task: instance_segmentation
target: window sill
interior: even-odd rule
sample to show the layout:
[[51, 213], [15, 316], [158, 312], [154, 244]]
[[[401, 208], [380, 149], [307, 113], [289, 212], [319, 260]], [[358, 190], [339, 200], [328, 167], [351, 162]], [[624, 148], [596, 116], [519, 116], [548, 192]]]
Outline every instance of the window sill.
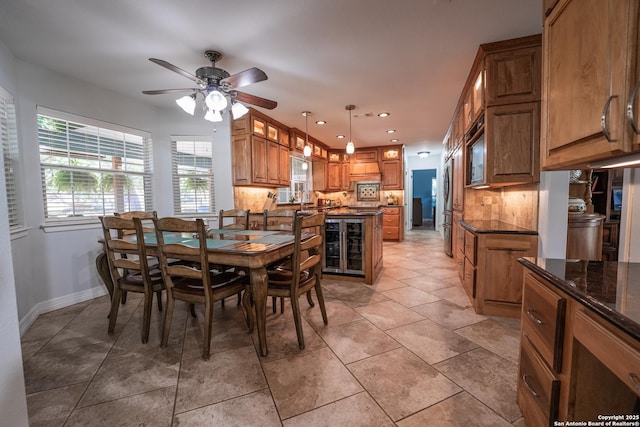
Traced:
[[82, 220], [65, 221], [49, 222], [42, 225], [40, 227], [45, 233], [49, 233], [62, 232], [82, 230], [93, 229], [98, 229], [102, 227], [98, 218], [87, 218]]
[[22, 226], [24, 225], [18, 225], [20, 226], [15, 226], [10, 229], [10, 239], [11, 241], [27, 237], [29, 232], [29, 231], [33, 227]]

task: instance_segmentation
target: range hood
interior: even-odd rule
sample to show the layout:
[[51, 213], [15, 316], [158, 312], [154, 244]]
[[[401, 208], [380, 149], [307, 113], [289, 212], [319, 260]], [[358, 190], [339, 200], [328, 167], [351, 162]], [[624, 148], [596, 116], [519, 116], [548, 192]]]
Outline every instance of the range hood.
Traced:
[[381, 181], [381, 173], [379, 165], [377, 161], [372, 162], [362, 162], [352, 163], [350, 169], [350, 182], [371, 181]]

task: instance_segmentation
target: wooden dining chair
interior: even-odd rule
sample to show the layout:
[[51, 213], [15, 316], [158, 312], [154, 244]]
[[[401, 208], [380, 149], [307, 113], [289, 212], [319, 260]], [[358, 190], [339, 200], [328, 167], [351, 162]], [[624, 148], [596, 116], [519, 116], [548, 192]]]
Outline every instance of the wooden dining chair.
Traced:
[[[267, 295], [273, 297], [290, 298], [298, 340], [300, 349], [304, 349], [305, 345], [300, 314], [299, 297], [304, 294], [309, 295], [310, 290], [315, 289], [324, 323], [328, 323], [324, 300], [321, 285], [321, 276], [325, 219], [325, 213], [318, 213], [309, 215], [296, 215], [294, 222], [295, 245], [289, 266], [281, 265], [267, 270], [268, 278], [268, 286]], [[304, 240], [305, 230], [315, 230], [316, 232], [313, 236]], [[309, 296], [308, 300], [311, 306], [315, 306]]]
[[[291, 209], [283, 208], [279, 209], [263, 210], [263, 230], [278, 231], [286, 231], [293, 232], [293, 227], [296, 214], [296, 209]], [[273, 313], [276, 313], [276, 309], [277, 297], [272, 297], [272, 307]], [[282, 314], [284, 311], [284, 298], [280, 298], [280, 310]], [[288, 263], [290, 262], [290, 256], [288, 259], [279, 261], [279, 264]], [[272, 268], [277, 267], [273, 265]]]
[[284, 208], [280, 209], [264, 210], [263, 217], [263, 230], [272, 230], [293, 231], [293, 226], [296, 213], [296, 209], [289, 209]]
[[[140, 218], [143, 222], [143, 232], [153, 232], [152, 218], [157, 218], [157, 211], [127, 211], [125, 212], [114, 212], [114, 215], [126, 219]], [[135, 232], [128, 230], [122, 230], [118, 233], [118, 237], [121, 238], [129, 234], [135, 234]], [[122, 291], [121, 301], [124, 305], [126, 303], [127, 295], [127, 291]], [[159, 292], [157, 302], [159, 310], [162, 311], [162, 302], [161, 295]], [[155, 260], [148, 260], [157, 264], [157, 259]]]
[[[214, 303], [230, 296], [241, 293], [249, 283], [248, 276], [234, 271], [222, 271], [210, 270], [209, 265], [216, 262], [208, 257], [206, 228], [203, 219], [189, 220], [168, 217], [153, 220], [155, 228], [159, 250], [161, 272], [166, 284], [167, 292], [167, 304], [163, 327], [161, 346], [166, 347], [168, 341], [175, 300], [180, 300], [193, 304], [203, 304], [205, 313], [202, 356], [206, 361], [209, 357]], [[165, 239], [165, 233], [186, 233], [196, 236], [191, 244], [175, 243]], [[243, 305], [244, 316], [248, 326], [252, 328], [253, 320], [248, 298], [243, 298]], [[170, 264], [168, 259], [177, 259], [186, 263]]]
[[229, 210], [220, 210], [218, 218], [219, 225], [218, 228], [221, 229], [234, 229], [247, 230], [249, 227], [249, 220], [250, 210], [238, 209], [233, 209]]
[[[109, 316], [108, 332], [113, 333], [123, 292], [135, 292], [144, 294], [143, 320], [142, 331], [142, 342], [147, 343], [149, 335], [150, 323], [153, 294], [156, 293], [159, 303], [159, 307], [161, 311], [161, 293], [165, 286], [160, 270], [156, 268], [150, 268], [144, 240], [144, 232], [140, 218], [127, 219], [115, 216], [100, 217], [104, 236], [104, 246], [114, 287]], [[130, 235], [135, 232], [135, 239]]]

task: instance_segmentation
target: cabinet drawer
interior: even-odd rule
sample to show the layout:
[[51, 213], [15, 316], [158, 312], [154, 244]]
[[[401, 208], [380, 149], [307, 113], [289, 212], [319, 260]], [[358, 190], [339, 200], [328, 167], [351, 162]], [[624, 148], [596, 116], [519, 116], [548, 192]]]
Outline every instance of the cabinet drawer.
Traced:
[[640, 350], [633, 347], [618, 337], [612, 326], [606, 325], [604, 320], [596, 319], [584, 312], [584, 308], [576, 311], [574, 326], [574, 337], [607, 367], [635, 393], [640, 396]]
[[527, 273], [524, 280], [524, 291], [522, 313], [522, 333], [530, 340], [549, 366], [557, 372], [561, 372], [562, 366], [562, 348], [564, 333], [564, 323], [566, 308], [566, 300], [548, 288], [534, 276]]
[[383, 217], [383, 224], [385, 227], [389, 226], [394, 227], [398, 227], [399, 225], [399, 215], [392, 215], [384, 214]]
[[384, 207], [381, 209], [383, 212], [383, 214], [388, 215], [399, 215], [400, 213], [400, 207]]
[[465, 229], [464, 236], [464, 251], [465, 255], [471, 262], [474, 266], [476, 262], [476, 245], [477, 239], [476, 235], [469, 231]]
[[397, 227], [385, 227], [387, 226], [383, 227], [383, 239], [392, 240], [398, 240], [399, 238], [399, 228]]
[[560, 382], [554, 375], [536, 351], [530, 341], [523, 336], [521, 343], [519, 374], [517, 386], [517, 400], [528, 424], [538, 426], [549, 425], [549, 420], [557, 420], [559, 402]]

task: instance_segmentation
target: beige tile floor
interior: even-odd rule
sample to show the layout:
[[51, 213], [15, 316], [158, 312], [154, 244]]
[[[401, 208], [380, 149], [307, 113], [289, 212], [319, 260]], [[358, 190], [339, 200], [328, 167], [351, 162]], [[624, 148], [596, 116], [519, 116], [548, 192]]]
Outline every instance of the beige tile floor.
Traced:
[[384, 271], [373, 286], [325, 279], [323, 283], [330, 325], [324, 326], [318, 307], [310, 308], [302, 298], [306, 349], [299, 351], [290, 307], [286, 305], [284, 314], [268, 314], [267, 330], [269, 350], [267, 358], [256, 355], [256, 337], [248, 334], [235, 299], [227, 301], [226, 307], [215, 306], [211, 359], [201, 360], [202, 314], [192, 320], [184, 305], [176, 306], [168, 348], [159, 348], [162, 314], [154, 307], [149, 343], [140, 344], [141, 299], [133, 294], [120, 310], [114, 335], [107, 334], [108, 297], [103, 297], [40, 316], [22, 338], [25, 378], [31, 426], [369, 426], [524, 426], [524, 422], [515, 400], [519, 333], [519, 321], [476, 315], [459, 283], [453, 260], [442, 253], [442, 240], [437, 232], [420, 230], [408, 233], [403, 243], [384, 243]]

